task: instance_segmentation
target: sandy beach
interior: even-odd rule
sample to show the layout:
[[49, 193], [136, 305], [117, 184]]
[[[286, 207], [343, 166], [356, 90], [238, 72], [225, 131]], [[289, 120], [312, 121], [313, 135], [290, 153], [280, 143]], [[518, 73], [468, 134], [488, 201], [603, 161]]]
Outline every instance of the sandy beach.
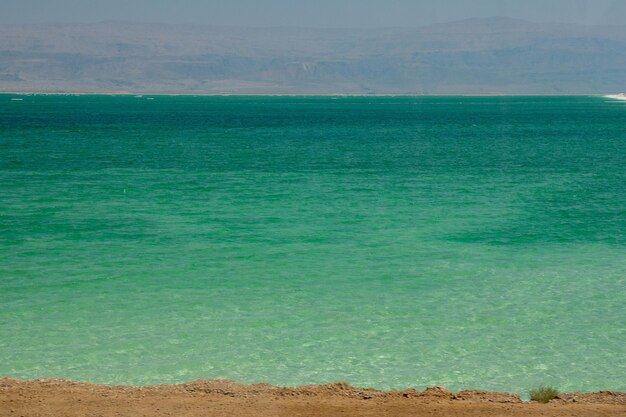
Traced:
[[144, 387], [110, 386], [74, 382], [56, 379], [25, 381], [6, 378], [0, 380], [0, 417], [29, 416], [45, 417], [76, 416], [175, 416], [179, 417], [266, 416], [325, 416], [374, 416], [379, 417], [420, 416], [495, 417], [506, 416], [595, 417], [626, 416], [626, 393], [614, 392], [603, 392], [592, 394], [571, 393], [563, 394], [548, 404], [523, 402], [517, 394], [465, 391], [454, 393], [438, 386], [422, 391], [411, 389], [400, 391], [385, 391], [357, 388], [345, 383], [305, 386], [294, 388], [278, 387], [266, 384], [246, 385], [230, 381], [198, 381], [185, 384]]

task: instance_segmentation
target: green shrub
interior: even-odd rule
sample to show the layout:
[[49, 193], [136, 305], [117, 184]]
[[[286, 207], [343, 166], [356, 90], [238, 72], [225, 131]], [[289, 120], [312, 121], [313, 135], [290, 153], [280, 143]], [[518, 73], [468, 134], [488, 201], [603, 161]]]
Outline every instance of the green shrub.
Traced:
[[541, 386], [538, 388], [529, 390], [530, 400], [542, 403], [547, 403], [551, 400], [556, 398], [559, 394], [558, 390], [554, 387], [550, 386]]

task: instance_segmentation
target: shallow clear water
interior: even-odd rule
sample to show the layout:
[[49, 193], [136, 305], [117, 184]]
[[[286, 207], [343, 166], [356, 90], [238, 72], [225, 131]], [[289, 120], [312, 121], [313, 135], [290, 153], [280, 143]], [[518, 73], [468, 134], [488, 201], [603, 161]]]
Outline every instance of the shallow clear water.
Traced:
[[0, 94], [0, 375], [24, 378], [61, 377], [104, 383], [147, 384], [218, 378], [289, 385], [347, 380], [354, 384], [384, 388], [423, 387], [436, 384], [460, 388], [523, 391], [540, 384], [553, 384], [564, 390], [626, 390], [626, 104], [597, 97], [393, 98], [253, 97], [191, 97], [23, 96], [20, 102]]

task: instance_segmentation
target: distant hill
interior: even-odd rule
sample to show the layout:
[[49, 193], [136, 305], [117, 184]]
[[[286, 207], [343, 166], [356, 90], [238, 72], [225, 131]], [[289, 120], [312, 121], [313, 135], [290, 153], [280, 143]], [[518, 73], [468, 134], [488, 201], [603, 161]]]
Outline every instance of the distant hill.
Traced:
[[297, 28], [249, 28], [104, 22], [96, 24], [0, 25], [0, 91], [107, 91], [205, 93], [402, 93], [429, 94], [480, 93], [556, 93], [601, 93], [626, 91], [626, 26], [586, 26], [555, 24], [537, 24], [521, 20], [497, 18], [473, 19], [412, 29], [391, 28], [365, 30]]

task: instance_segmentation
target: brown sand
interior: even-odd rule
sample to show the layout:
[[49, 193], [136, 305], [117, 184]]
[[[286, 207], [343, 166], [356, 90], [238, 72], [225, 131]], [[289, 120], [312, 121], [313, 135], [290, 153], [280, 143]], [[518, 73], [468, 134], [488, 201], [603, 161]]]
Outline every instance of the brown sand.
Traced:
[[80, 383], [54, 379], [27, 381], [0, 378], [0, 417], [62, 417], [66, 416], [113, 417], [167, 416], [186, 417], [250, 416], [261, 417], [331, 417], [335, 416], [350, 417], [400, 417], [404, 416], [489, 417], [509, 416], [520, 417], [565, 417], [626, 416], [626, 393], [606, 392], [591, 394], [563, 394], [548, 404], [525, 403], [515, 394], [468, 391], [452, 393], [443, 388], [430, 388], [426, 390], [384, 391], [356, 388], [346, 383], [286, 388], [263, 384], [245, 385], [229, 381], [201, 381], [185, 384], [148, 387], [117, 387]]

